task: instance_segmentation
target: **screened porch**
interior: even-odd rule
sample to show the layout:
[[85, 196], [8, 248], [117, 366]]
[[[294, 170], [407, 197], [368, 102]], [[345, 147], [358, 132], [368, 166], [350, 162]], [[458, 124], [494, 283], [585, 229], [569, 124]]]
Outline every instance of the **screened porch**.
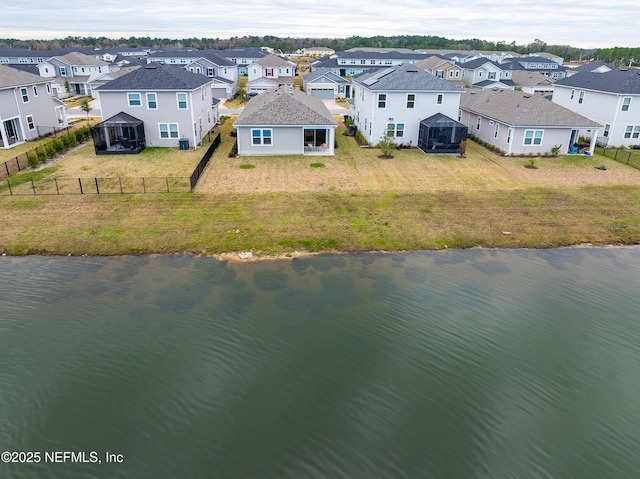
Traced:
[[126, 113], [122, 112], [92, 127], [91, 130], [96, 155], [107, 154], [136, 154], [143, 150], [146, 145], [144, 127], [144, 123], [140, 120]]

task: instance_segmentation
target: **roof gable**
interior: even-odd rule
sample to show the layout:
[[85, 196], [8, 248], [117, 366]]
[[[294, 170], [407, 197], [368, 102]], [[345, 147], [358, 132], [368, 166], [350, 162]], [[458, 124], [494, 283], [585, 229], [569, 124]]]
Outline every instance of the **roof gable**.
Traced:
[[259, 95], [249, 101], [234, 124], [239, 126], [268, 125], [336, 125], [335, 121], [322, 101], [288, 86], [283, 85]]
[[0, 65], [0, 89], [33, 84], [47, 83], [49, 80], [34, 74], [4, 65]]
[[579, 88], [619, 94], [640, 94], [640, 69], [635, 69], [617, 69], [601, 73], [589, 72], [580, 72], [576, 74], [557, 81], [555, 85]]
[[371, 90], [390, 90], [413, 91], [461, 91], [460, 87], [437, 77], [428, 72], [413, 65], [406, 64], [400, 66], [381, 69], [373, 71], [368, 71], [353, 77], [353, 81]]

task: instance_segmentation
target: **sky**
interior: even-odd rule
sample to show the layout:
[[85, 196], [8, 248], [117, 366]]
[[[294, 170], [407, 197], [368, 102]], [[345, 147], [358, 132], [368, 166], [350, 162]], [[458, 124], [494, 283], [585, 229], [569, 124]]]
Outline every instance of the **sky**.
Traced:
[[70, 2], [55, 0], [6, 0], [0, 12], [0, 38], [37, 39], [63, 38], [69, 36], [103, 36], [111, 38], [142, 36], [176, 39], [200, 37], [226, 39], [237, 35], [346, 38], [350, 36], [431, 35], [454, 39], [478, 38], [484, 40], [525, 45], [539, 39], [549, 44], [568, 45], [580, 48], [640, 47], [640, 0], [613, 0], [609, 2], [598, 0], [482, 0], [361, 0], [352, 2], [341, 0], [215, 0], [207, 4], [199, 0], [166, 1], [162, 0], [77, 0]]

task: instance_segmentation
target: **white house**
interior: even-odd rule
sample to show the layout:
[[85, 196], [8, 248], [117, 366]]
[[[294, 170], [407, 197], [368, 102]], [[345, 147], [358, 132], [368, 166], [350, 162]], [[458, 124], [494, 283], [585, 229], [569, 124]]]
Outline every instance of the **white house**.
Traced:
[[327, 69], [317, 69], [303, 76], [303, 86], [306, 92], [311, 95], [321, 99], [350, 98], [351, 94], [351, 86], [350, 82]]
[[[396, 143], [403, 144], [417, 145], [423, 121], [440, 114], [450, 119], [457, 118], [462, 88], [435, 76], [413, 65], [408, 64], [364, 73], [353, 78], [352, 97], [350, 101], [350, 115], [358, 129], [369, 143], [377, 144], [383, 136], [393, 137]], [[446, 149], [452, 149], [451, 145]]]
[[247, 67], [248, 75], [248, 80], [251, 81], [261, 77], [268, 78], [288, 77], [293, 78], [295, 75], [296, 64], [273, 54], [269, 54], [261, 58]]
[[[53, 57], [38, 65], [40, 76], [53, 80], [55, 89], [58, 96], [66, 96], [65, 82], [69, 84], [71, 94], [80, 95], [91, 95], [90, 79], [96, 75], [111, 71], [110, 65], [104, 61], [91, 56], [76, 52], [72, 52], [62, 56]], [[120, 67], [115, 67], [116, 71]]]
[[623, 145], [627, 146], [640, 144], [640, 69], [616, 69], [601, 73], [587, 72], [582, 72], [557, 81], [554, 85], [553, 102], [591, 119], [600, 124], [604, 125], [601, 135], [597, 140], [599, 144], [616, 147]]

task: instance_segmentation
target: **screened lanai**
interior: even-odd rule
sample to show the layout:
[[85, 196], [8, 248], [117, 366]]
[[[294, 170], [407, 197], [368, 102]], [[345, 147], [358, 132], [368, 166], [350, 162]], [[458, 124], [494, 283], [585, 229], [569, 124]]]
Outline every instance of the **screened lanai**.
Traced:
[[461, 141], [466, 140], [468, 131], [467, 126], [452, 119], [440, 113], [420, 121], [418, 147], [426, 153], [456, 153], [459, 147]]
[[95, 152], [97, 155], [102, 154], [136, 154], [143, 150], [146, 146], [145, 139], [144, 125], [142, 121], [124, 112], [120, 113], [92, 127], [91, 132], [94, 143]]

